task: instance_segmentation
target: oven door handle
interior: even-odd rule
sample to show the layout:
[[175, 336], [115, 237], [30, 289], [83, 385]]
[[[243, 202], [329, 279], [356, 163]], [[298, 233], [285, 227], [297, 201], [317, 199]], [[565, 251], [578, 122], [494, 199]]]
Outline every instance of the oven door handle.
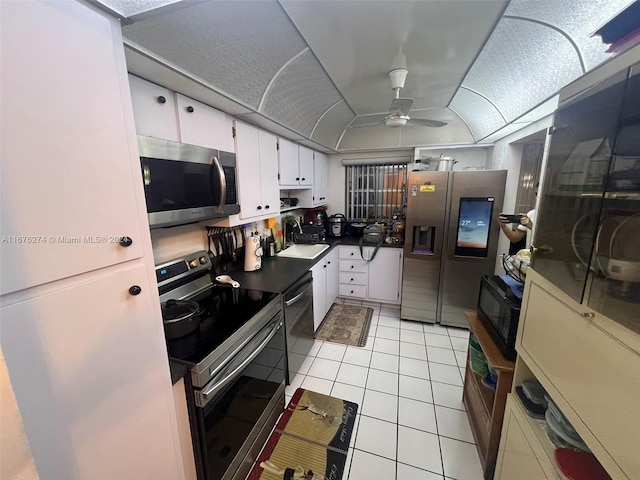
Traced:
[[216, 393], [236, 378], [244, 368], [260, 354], [263, 349], [272, 339], [283, 324], [281, 320], [270, 332], [267, 336], [253, 352], [235, 368], [222, 379], [216, 383], [212, 387], [201, 393], [204, 399], [208, 399], [208, 397]]
[[300, 293], [291, 299], [287, 301], [285, 301], [285, 306], [288, 307], [296, 303], [300, 298], [304, 296], [312, 286], [311, 282], [308, 282], [308, 286]]

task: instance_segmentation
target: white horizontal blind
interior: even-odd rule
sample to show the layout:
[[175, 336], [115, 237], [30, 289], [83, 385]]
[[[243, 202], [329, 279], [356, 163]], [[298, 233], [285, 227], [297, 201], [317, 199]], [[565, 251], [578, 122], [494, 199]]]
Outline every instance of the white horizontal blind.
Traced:
[[403, 164], [370, 164], [345, 166], [346, 179], [345, 184], [345, 209], [347, 218], [351, 220], [379, 220], [391, 218], [394, 213], [404, 213], [406, 202], [407, 165]]

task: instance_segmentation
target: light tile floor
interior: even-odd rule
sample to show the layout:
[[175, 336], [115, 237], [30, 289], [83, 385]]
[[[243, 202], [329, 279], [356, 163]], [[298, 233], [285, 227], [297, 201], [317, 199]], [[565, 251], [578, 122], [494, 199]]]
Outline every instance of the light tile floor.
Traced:
[[297, 371], [292, 377], [292, 384], [285, 389], [287, 403], [298, 387], [356, 402], [359, 406], [343, 480], [412, 480], [481, 480], [483, 476], [476, 448], [462, 401], [462, 390], [468, 340], [468, 330], [401, 320], [399, 307], [346, 300], [346, 303], [363, 304], [375, 309], [366, 346], [361, 348], [316, 341], [309, 354], [296, 359]]

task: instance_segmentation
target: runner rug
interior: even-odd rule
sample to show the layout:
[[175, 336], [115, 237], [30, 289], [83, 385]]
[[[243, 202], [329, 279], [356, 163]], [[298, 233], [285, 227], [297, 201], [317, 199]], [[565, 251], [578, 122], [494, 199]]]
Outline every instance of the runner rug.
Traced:
[[340, 480], [344, 472], [349, 444], [352, 433], [358, 404], [300, 388], [298, 388], [286, 408], [248, 476], [246, 480], [319, 480], [330, 479]]
[[360, 347], [364, 347], [366, 344], [373, 314], [373, 309], [369, 307], [365, 307], [347, 304], [338, 304], [334, 303], [317, 331], [315, 338], [320, 340]]

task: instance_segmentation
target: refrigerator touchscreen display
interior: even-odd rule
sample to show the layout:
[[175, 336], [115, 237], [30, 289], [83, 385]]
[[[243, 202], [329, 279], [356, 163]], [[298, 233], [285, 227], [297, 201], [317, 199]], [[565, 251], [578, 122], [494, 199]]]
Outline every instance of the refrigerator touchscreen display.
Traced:
[[488, 254], [489, 236], [494, 199], [493, 197], [461, 197], [460, 204], [456, 243], [455, 248], [455, 256], [476, 257], [486, 258]]

